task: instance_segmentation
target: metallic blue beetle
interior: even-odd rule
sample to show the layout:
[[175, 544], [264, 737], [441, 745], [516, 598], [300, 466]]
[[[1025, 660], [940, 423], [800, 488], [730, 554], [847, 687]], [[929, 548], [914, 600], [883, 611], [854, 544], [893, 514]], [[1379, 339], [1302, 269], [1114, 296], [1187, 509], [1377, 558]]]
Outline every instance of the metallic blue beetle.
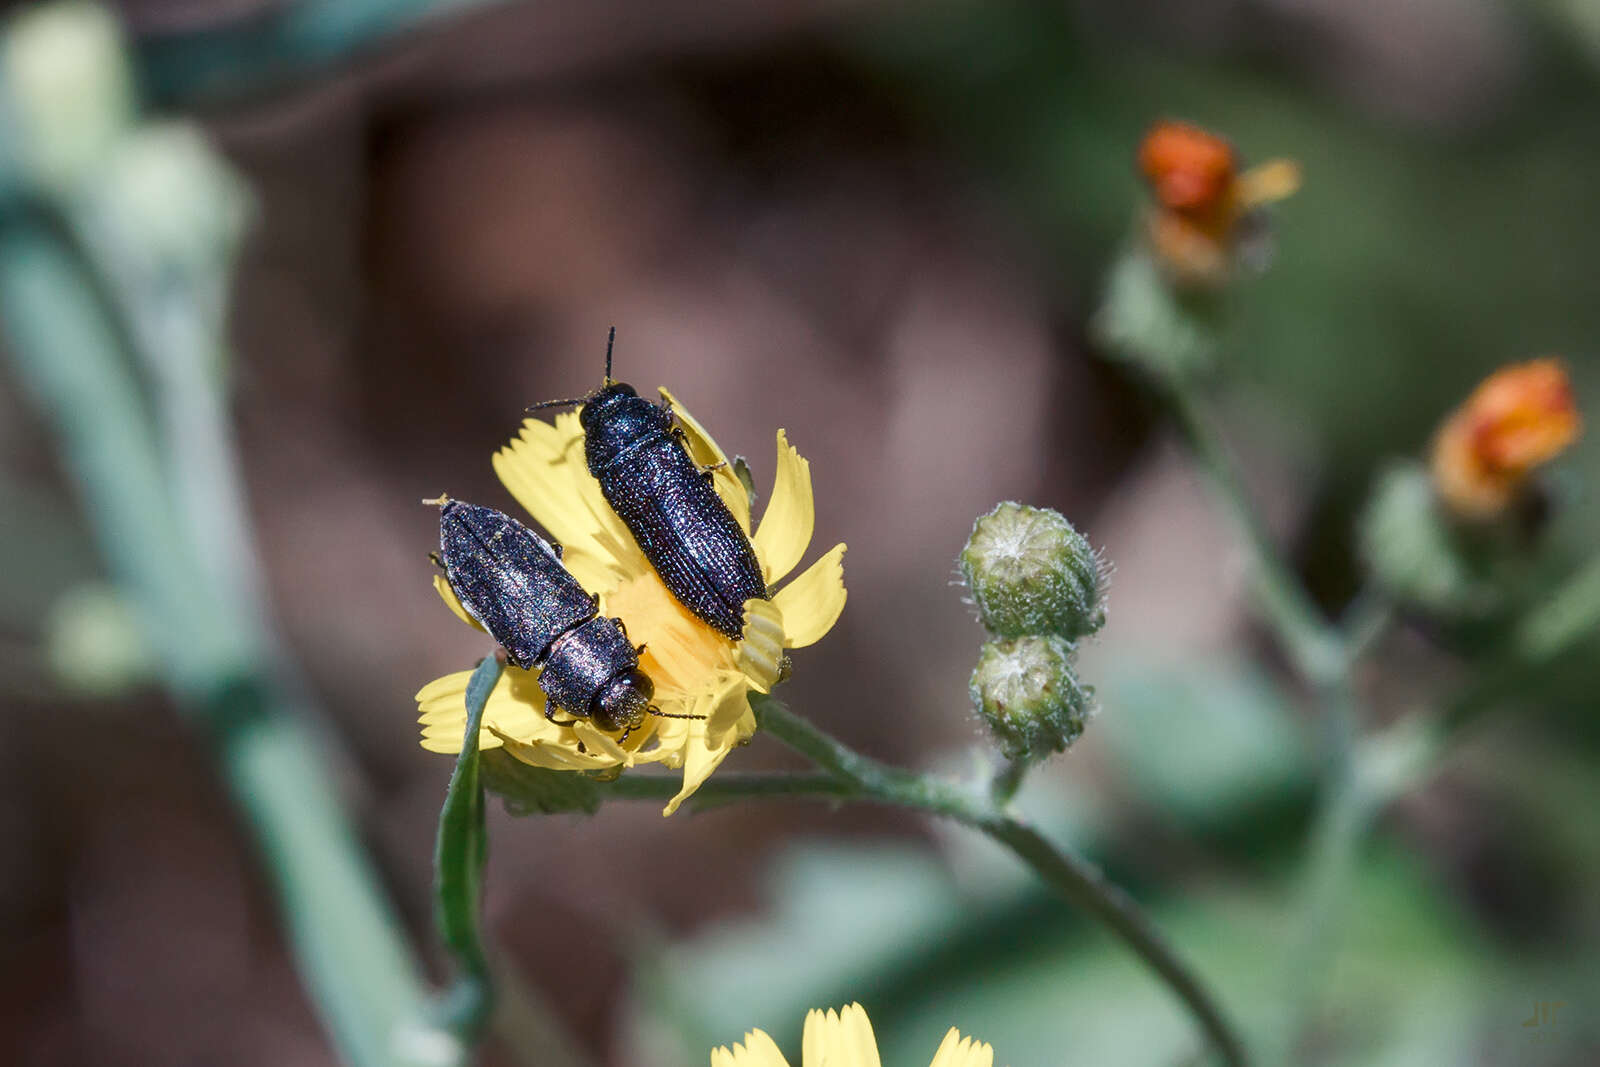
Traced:
[[667, 588], [690, 612], [732, 639], [741, 639], [744, 624], [743, 605], [748, 599], [769, 597], [759, 560], [742, 527], [713, 487], [710, 472], [700, 467], [685, 449], [669, 408], [643, 400], [631, 386], [611, 380], [611, 344], [608, 340], [605, 386], [584, 398], [536, 405], [534, 409], [565, 404], [582, 404], [578, 418], [585, 434], [585, 460], [608, 502], [630, 531]]
[[505, 650], [510, 663], [522, 669], [543, 666], [538, 682], [547, 697], [546, 717], [560, 725], [572, 725], [555, 719], [555, 708], [591, 721], [601, 730], [626, 735], [643, 723], [647, 714], [664, 714], [650, 704], [655, 688], [650, 678], [639, 670], [639, 656], [617, 619], [598, 617], [597, 598], [587, 593], [561, 562], [560, 550], [511, 517], [494, 510], [441, 497], [432, 503], [440, 504], [440, 558], [450, 584], [465, 610], [482, 624]]

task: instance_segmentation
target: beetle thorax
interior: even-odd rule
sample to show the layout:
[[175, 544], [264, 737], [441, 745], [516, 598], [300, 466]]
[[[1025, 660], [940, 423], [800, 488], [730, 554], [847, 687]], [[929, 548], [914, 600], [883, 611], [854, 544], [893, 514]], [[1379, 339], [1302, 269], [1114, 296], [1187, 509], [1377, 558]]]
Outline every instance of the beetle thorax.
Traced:
[[632, 387], [622, 383], [616, 383], [603, 389], [580, 410], [579, 419], [585, 435], [585, 455], [590, 471], [596, 474], [624, 451], [660, 437], [671, 429], [671, 416], [650, 402], [638, 396]]

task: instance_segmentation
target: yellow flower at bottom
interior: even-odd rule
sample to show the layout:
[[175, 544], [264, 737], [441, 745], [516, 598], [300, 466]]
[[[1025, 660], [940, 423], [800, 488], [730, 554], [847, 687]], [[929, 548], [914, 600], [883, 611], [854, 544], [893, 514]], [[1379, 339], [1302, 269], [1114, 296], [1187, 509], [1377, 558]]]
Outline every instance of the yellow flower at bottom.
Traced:
[[[859, 1004], [852, 1004], [839, 1011], [813, 1010], [807, 1014], [802, 1042], [802, 1067], [881, 1067], [876, 1041], [866, 1013]], [[744, 1044], [714, 1049], [710, 1056], [711, 1067], [790, 1067], [769, 1035], [758, 1029], [745, 1034]], [[992, 1067], [994, 1058], [992, 1046], [962, 1036], [952, 1027], [935, 1053], [931, 1067]]]
[[[599, 595], [602, 614], [622, 619], [631, 641], [646, 646], [639, 665], [656, 685], [655, 706], [669, 717], [651, 715], [621, 743], [583, 719], [568, 727], [548, 721], [537, 672], [507, 667], [485, 706], [480, 746], [498, 748], [533, 766], [571, 771], [610, 771], [654, 761], [683, 771], [683, 785], [663, 813], [670, 816], [756, 728], [749, 691], [768, 692], [780, 679], [787, 650], [813, 644], [833, 627], [847, 599], [842, 577], [843, 544], [836, 545], [801, 574], [778, 588], [803, 557], [813, 533], [814, 509], [809, 465], [778, 430], [776, 483], [759, 524], [752, 533], [750, 498], [721, 449], [665, 390], [661, 390], [684, 432], [684, 444], [698, 464], [713, 468], [713, 485], [751, 539], [772, 599], [746, 602], [743, 639], [735, 642], [692, 615], [668, 591], [587, 470], [577, 413], [562, 414], [551, 423], [529, 418], [518, 437], [494, 456], [493, 467], [510, 492], [564, 550], [563, 562], [586, 590]], [[436, 679], [417, 693], [424, 748], [441, 753], [458, 753], [466, 721], [465, 692], [470, 670]], [[441, 576], [433, 584], [452, 612], [475, 626]]]

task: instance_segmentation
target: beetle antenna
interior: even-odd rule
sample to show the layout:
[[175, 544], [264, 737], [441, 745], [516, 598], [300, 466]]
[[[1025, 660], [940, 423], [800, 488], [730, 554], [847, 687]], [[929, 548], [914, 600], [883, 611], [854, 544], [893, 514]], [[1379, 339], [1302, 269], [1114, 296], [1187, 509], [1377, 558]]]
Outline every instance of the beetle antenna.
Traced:
[[586, 397], [567, 399], [551, 400], [530, 405], [523, 410], [527, 413], [552, 407], [569, 406], [576, 406], [586, 404], [590, 398]]
[[612, 358], [616, 329], [614, 325], [609, 330], [606, 353], [604, 385], [608, 387], [613, 384], [612, 373]]
[[665, 712], [653, 705], [648, 705], [646, 711], [650, 714], [660, 717], [667, 718], [698, 720], [704, 720], [708, 718], [708, 715], [685, 713], [671, 713]]

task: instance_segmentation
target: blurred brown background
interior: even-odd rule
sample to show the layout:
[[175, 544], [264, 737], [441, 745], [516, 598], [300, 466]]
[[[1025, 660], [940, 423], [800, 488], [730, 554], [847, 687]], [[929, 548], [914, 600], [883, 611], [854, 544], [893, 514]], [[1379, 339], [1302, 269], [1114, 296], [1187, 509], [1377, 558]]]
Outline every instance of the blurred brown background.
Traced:
[[[444, 14], [345, 64], [202, 102], [197, 113], [259, 200], [233, 297], [237, 434], [278, 625], [328, 712], [328, 743], [386, 874], [426, 944], [432, 833], [450, 762], [417, 748], [412, 693], [485, 652], [481, 638], [450, 620], [429, 586], [435, 515], [416, 500], [440, 492], [508, 508], [488, 463], [530, 403], [594, 386], [608, 326], [617, 325], [617, 374], [644, 389], [666, 383], [769, 488], [776, 426], [813, 462], [819, 548], [844, 539], [850, 606], [836, 631], [802, 656], [785, 698], [865, 752], [921, 766], [976, 740], [964, 691], [979, 639], [951, 569], [974, 516], [1007, 497], [1060, 508], [1116, 561], [1111, 623], [1085, 675], [1143, 655], [1172, 663], [1262, 651], [1242, 607], [1242, 560], [1134, 380], [1093, 356], [1085, 333], [1104, 269], [1139, 200], [1130, 155], [1146, 122], [1167, 113], [1235, 134], [1248, 157], [1299, 156], [1307, 190], [1284, 208], [1275, 272], [1245, 293], [1235, 368], [1241, 382], [1233, 434], [1282, 533], [1330, 606], [1354, 587], [1348, 523], [1378, 456], [1420, 450], [1431, 425], [1488, 366], [1548, 349], [1564, 349], [1592, 398], [1593, 278], [1594, 73], [1576, 15], [1478, 1], [1001, 5], [582, 3], [560, 0]], [[150, 692], [93, 700], [61, 689], [31, 645], [43, 606], [94, 567], [45, 427], [0, 379], [0, 445], [34, 522], [56, 529], [62, 553], [7, 610], [8, 709], [0, 724], [0, 1059], [23, 1064], [324, 1064], [332, 1057], [289, 963], [253, 859], [199, 741]], [[582, 817], [512, 820], [495, 808], [488, 908], [494, 938], [601, 1063], [649, 1063], [651, 1043], [632, 1026], [630, 963], [639, 937], [676, 940], [767, 907], [765, 864], [796, 837], [933, 839], [923, 821], [873, 809], [771, 804], [669, 821], [648, 804]], [[1546, 894], [1496, 882], [1495, 846], [1470, 797], [1418, 805], [1405, 826], [1488, 938], [1537, 940]], [[121, 8], [141, 40], [271, 16], [269, 5], [138, 1]], [[1134, 833], [1115, 847], [1134, 869], [1205, 882], [1209, 866], [1174, 859], [1159, 834]], [[1092, 730], [1081, 749], [1043, 773], [1127, 791]], [[761, 741], [730, 760], [743, 770], [787, 765], [785, 754]], [[1550, 700], [1550, 707], [1593, 711], [1591, 676]], [[1572, 547], [1593, 533], [1591, 500], [1555, 536]]]

